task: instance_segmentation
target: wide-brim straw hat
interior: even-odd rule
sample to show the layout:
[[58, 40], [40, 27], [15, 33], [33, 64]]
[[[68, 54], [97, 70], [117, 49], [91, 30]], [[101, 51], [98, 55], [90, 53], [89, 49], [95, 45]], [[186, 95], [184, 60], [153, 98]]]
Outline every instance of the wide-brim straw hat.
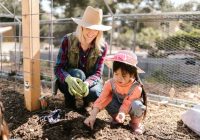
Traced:
[[12, 27], [10, 26], [6, 27], [0, 27], [0, 33], [3, 33], [8, 31], [12, 29]]
[[83, 27], [95, 30], [102, 31], [106, 31], [111, 29], [112, 27], [110, 26], [102, 25], [102, 20], [103, 14], [102, 9], [94, 8], [90, 6], [88, 6], [85, 11], [83, 15], [82, 19], [74, 18], [71, 19], [77, 24]]
[[113, 55], [107, 56], [105, 58], [105, 63], [108, 67], [112, 69], [113, 63], [115, 61], [116, 61], [128, 64], [137, 68], [137, 72], [140, 73], [145, 73], [142, 69], [137, 66], [138, 62], [136, 54], [129, 50], [120, 50], [120, 51]]

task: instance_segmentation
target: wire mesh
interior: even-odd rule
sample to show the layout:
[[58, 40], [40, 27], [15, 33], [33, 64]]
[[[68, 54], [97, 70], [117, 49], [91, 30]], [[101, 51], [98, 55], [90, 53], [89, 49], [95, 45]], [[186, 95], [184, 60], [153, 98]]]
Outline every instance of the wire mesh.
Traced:
[[[174, 88], [175, 92], [174, 97], [185, 100], [191, 100], [199, 102], [200, 98], [200, 89], [199, 85], [200, 81], [200, 19], [200, 12], [172, 12], [170, 13], [142, 14], [113, 14], [104, 16], [104, 22], [113, 26], [113, 30], [105, 34], [105, 38], [111, 45], [110, 53], [114, 53], [120, 49], [129, 49], [133, 51], [138, 55], [139, 65], [146, 73], [141, 75], [142, 80], [145, 86], [147, 92], [156, 95], [170, 97], [170, 89]], [[46, 12], [42, 11], [39, 13], [40, 17], [40, 52], [41, 54], [39, 59], [41, 68], [40, 77], [42, 85], [44, 89], [49, 88], [44, 92], [52, 93], [52, 91], [54, 76], [53, 68], [62, 38], [65, 34], [70, 32], [75, 31], [76, 25], [72, 22], [70, 18], [63, 18], [57, 19], [54, 15], [54, 1], [51, 0], [50, 11]], [[0, 23], [0, 27], [7, 26], [12, 26], [12, 32], [9, 34], [4, 33], [0, 35], [1, 37], [0, 45], [1, 75], [1, 83], [8, 82], [14, 83], [14, 90], [18, 90], [21, 86], [23, 90], [23, 75], [28, 72], [23, 71], [23, 59], [30, 59], [32, 63], [37, 60], [30, 58], [23, 58], [22, 43], [22, 38], [39, 38], [34, 36], [22, 36], [21, 33], [21, 18], [7, 9], [2, 15], [6, 14], [11, 16], [12, 21]], [[105, 66], [104, 72], [104, 76], [107, 77], [108, 70]], [[21, 1], [14, 4], [20, 5]], [[32, 75], [37, 74], [33, 72]]]
[[[199, 91], [200, 73], [199, 74], [200, 66], [200, 57], [199, 53], [200, 41], [199, 31], [200, 22], [199, 18], [200, 14], [199, 12], [195, 13], [189, 12], [178, 12], [176, 13], [146, 14], [120, 15], [116, 15], [115, 19], [115, 28], [112, 30], [115, 30], [113, 37], [113, 48], [118, 49], [129, 49], [134, 51], [138, 56], [139, 61], [139, 65], [145, 72], [145, 74], [141, 74], [142, 80], [145, 86], [144, 86], [147, 92], [156, 95], [161, 96], [170, 97], [170, 92], [173, 87], [175, 92], [172, 98], [176, 98], [184, 100], [189, 100], [198, 103], [200, 95]], [[114, 53], [116, 51], [111, 51]]]

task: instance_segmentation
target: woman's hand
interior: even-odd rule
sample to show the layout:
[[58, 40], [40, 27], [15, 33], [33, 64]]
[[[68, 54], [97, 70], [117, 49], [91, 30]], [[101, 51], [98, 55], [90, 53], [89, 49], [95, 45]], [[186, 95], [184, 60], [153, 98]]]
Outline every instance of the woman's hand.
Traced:
[[80, 83], [82, 83], [84, 82], [80, 79], [75, 77], [69, 76], [67, 76], [65, 80], [65, 81], [68, 85], [68, 89], [69, 93], [73, 96], [78, 96], [82, 97], [82, 94], [79, 94], [82, 92], [82, 88], [80, 87]]
[[119, 112], [116, 117], [117, 118], [115, 118], [117, 122], [122, 123], [125, 121], [125, 113], [123, 112]]

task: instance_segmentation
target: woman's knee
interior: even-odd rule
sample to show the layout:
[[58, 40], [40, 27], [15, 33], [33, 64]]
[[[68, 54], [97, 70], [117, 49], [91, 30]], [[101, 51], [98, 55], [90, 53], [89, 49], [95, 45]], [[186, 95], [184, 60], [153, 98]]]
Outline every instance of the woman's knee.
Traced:
[[97, 84], [89, 89], [89, 93], [87, 97], [84, 99], [88, 102], [94, 102], [100, 95], [102, 90], [102, 86], [104, 86], [100, 83], [97, 83]]
[[95, 96], [99, 97], [102, 91], [103, 86], [101, 82], [98, 82], [97, 84], [90, 88], [90, 92], [94, 95], [97, 95]]
[[72, 69], [68, 70], [68, 73], [73, 77], [79, 78], [84, 81], [86, 80], [86, 76], [84, 72], [80, 69]]
[[131, 107], [129, 114], [132, 116], [137, 117], [141, 117], [144, 113], [146, 109], [146, 106], [141, 102], [143, 101], [137, 100], [136, 100], [132, 102]]
[[[79, 78], [84, 81], [86, 78], [85, 74], [82, 70], [78, 69], [70, 69], [69, 71], [68, 69], [68, 73], [73, 77], [75, 77]], [[58, 81], [57, 82], [58, 86], [57, 84], [59, 90], [64, 94], [68, 94], [68, 87], [67, 83], [64, 82], [64, 83], [57, 79]]]

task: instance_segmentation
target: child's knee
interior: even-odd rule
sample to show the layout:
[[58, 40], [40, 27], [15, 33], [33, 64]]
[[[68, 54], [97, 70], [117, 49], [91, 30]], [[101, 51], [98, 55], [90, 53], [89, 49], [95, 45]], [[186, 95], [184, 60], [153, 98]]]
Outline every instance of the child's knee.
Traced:
[[131, 107], [129, 114], [132, 116], [137, 117], [141, 117], [144, 113], [146, 109], [146, 106], [144, 105], [143, 104], [140, 100], [136, 100], [132, 102]]

